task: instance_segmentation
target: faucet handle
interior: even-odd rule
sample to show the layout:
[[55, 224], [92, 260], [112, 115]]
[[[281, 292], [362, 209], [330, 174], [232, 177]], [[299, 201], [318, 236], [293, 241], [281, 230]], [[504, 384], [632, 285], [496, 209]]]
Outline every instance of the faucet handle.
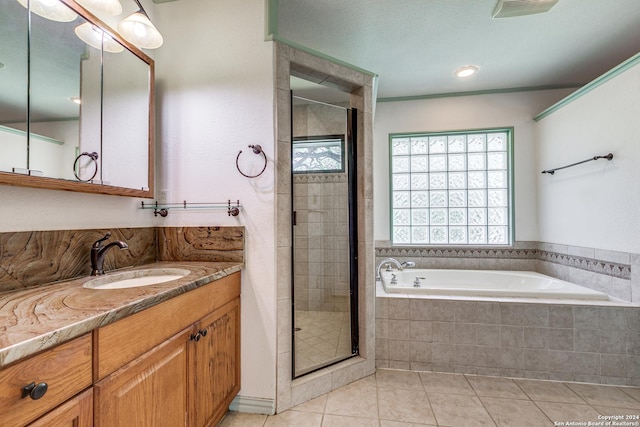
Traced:
[[94, 242], [93, 246], [91, 247], [96, 248], [97, 248], [101, 247], [101, 243], [104, 241], [105, 241], [111, 237], [111, 232], [107, 232], [104, 237]]

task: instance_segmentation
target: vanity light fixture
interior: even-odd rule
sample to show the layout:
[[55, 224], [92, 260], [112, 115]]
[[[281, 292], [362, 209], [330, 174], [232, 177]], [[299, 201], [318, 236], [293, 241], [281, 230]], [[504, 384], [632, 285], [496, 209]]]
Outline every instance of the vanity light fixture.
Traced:
[[86, 22], [76, 27], [74, 31], [79, 38], [88, 45], [100, 50], [102, 49], [106, 52], [115, 53], [119, 53], [123, 51], [124, 47], [113, 39], [112, 37], [101, 29], [88, 22]]
[[139, 7], [139, 10], [121, 21], [117, 26], [117, 30], [123, 38], [140, 48], [153, 49], [159, 48], [163, 43], [163, 38], [152, 22], [144, 9], [138, 0], [134, 0]]
[[94, 13], [102, 13], [111, 16], [117, 16], [121, 14], [123, 9], [120, 0], [76, 0], [76, 2], [83, 6], [90, 11]]
[[469, 77], [474, 74], [478, 71], [478, 66], [469, 65], [468, 66], [464, 66], [460, 68], [455, 71], [455, 75], [458, 77], [463, 78]]
[[73, 10], [58, 0], [17, 0], [24, 7], [28, 9], [32, 12], [42, 17], [53, 21], [62, 22], [70, 22], [76, 19], [77, 15]]

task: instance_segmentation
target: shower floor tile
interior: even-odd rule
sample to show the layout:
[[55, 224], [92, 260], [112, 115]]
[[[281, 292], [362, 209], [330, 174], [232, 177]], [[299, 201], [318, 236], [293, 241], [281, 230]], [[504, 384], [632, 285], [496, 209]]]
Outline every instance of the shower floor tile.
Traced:
[[348, 356], [351, 352], [350, 312], [311, 311], [295, 310], [295, 362], [296, 372], [306, 372], [322, 366], [329, 362]]

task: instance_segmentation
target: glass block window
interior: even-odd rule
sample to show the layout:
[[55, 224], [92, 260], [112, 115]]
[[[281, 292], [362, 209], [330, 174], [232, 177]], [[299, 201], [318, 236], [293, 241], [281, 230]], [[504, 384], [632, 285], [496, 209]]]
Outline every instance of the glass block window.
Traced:
[[390, 135], [390, 146], [391, 236], [394, 245], [509, 245], [512, 240], [512, 174], [511, 167], [512, 129], [492, 129], [478, 131], [405, 135]]
[[292, 169], [293, 173], [335, 173], [344, 172], [344, 139], [342, 135], [336, 136], [325, 136], [313, 137], [295, 138], [292, 145]]

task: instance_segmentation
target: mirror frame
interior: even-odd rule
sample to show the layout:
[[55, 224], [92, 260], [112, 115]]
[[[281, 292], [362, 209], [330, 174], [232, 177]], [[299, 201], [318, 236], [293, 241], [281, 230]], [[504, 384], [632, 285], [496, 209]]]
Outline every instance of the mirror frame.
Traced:
[[25, 187], [99, 194], [147, 198], [154, 198], [155, 137], [154, 133], [155, 127], [155, 62], [138, 48], [125, 40], [116, 32], [94, 15], [72, 0], [60, 0], [83, 18], [102, 29], [140, 59], [149, 66], [149, 113], [148, 146], [148, 190], [129, 188], [52, 178], [25, 175], [7, 172], [0, 172], [0, 185], [18, 186]]

